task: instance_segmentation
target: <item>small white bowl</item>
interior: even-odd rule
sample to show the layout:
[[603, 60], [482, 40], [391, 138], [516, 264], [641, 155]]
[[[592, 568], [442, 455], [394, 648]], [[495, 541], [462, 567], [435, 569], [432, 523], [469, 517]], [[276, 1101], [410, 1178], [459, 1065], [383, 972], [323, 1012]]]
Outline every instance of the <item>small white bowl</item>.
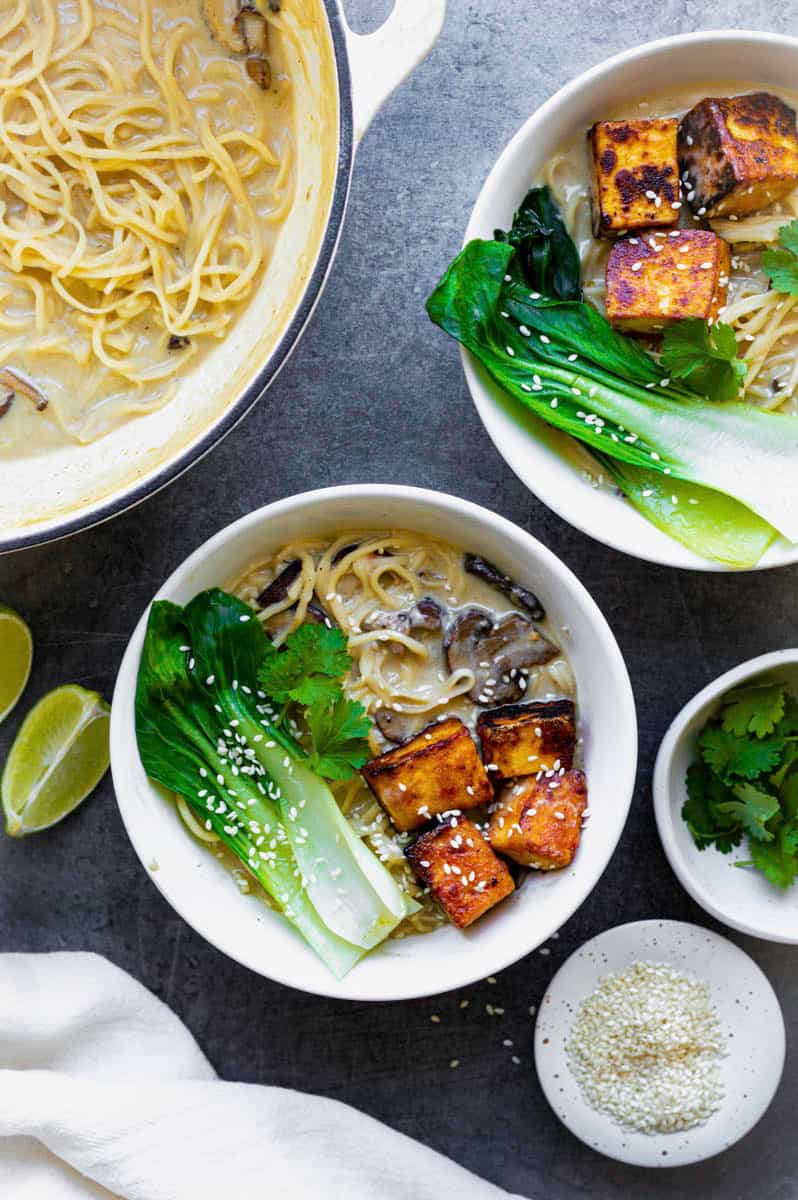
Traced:
[[[535, 112], [509, 142], [490, 173], [478, 197], [466, 233], [466, 239], [492, 238], [495, 228], [509, 228], [513, 214], [529, 186], [541, 176], [543, 166], [561, 146], [607, 114], [661, 92], [697, 87], [710, 96], [734, 83], [792, 92], [798, 72], [798, 39], [776, 34], [736, 30], [718, 30], [682, 35], [647, 43], [612, 57], [568, 83]], [[543, 424], [493, 384], [467, 351], [461, 351], [465, 375], [478, 412], [499, 453], [527, 487], [562, 518], [600, 542], [644, 560], [683, 568], [724, 571], [731, 568], [699, 557], [652, 525], [612, 489], [594, 489], [583, 476], [587, 451], [578, 451], [572, 438]], [[756, 569], [798, 562], [798, 546], [781, 539], [768, 550]]]
[[162, 894], [193, 928], [221, 951], [264, 976], [315, 994], [378, 1001], [437, 994], [494, 973], [535, 949], [566, 921], [592, 890], [609, 861], [626, 820], [636, 773], [637, 737], [634, 702], [626, 668], [613, 635], [594, 602], [570, 570], [539, 542], [500, 516], [455, 497], [408, 487], [364, 485], [332, 488], [295, 496], [252, 513], [212, 537], [176, 570], [156, 595], [183, 604], [202, 589], [220, 585], [286, 542], [303, 535], [327, 534], [359, 526], [405, 528], [433, 535], [481, 553], [540, 596], [574, 669], [592, 818], [573, 865], [565, 871], [534, 874], [511, 899], [464, 934], [448, 926], [426, 935], [392, 940], [357, 964], [345, 978], [337, 982], [288, 924], [253, 896], [240, 894], [226, 868], [187, 833], [175, 809], [147, 779], [139, 758], [134, 727], [134, 692], [145, 627], [146, 613], [133, 635], [120, 668], [112, 706], [111, 757], [114, 783], [120, 812], [136, 852]]
[[685, 778], [688, 766], [696, 759], [696, 741], [705, 724], [718, 709], [723, 696], [734, 688], [758, 679], [783, 680], [794, 695], [798, 696], [798, 649], [788, 649], [760, 656], [730, 670], [705, 687], [679, 713], [665, 735], [656, 760], [653, 783], [655, 815], [664, 850], [677, 877], [696, 902], [720, 921], [746, 934], [781, 943], [798, 944], [798, 885], [786, 891], [774, 887], [758, 870], [736, 868], [733, 863], [749, 859], [746, 841], [728, 854], [719, 853], [713, 846], [699, 851], [681, 815], [681, 808], [687, 797]]
[[[747, 954], [723, 937], [698, 926], [682, 922], [649, 920], [618, 926], [588, 941], [565, 962], [553, 979], [541, 1003], [535, 1031], [535, 1060], [541, 1086], [554, 1112], [572, 1133], [602, 1154], [626, 1163], [657, 1168], [681, 1166], [704, 1160], [732, 1146], [762, 1118], [779, 1086], [785, 1059], [785, 1026], [778, 999], [764, 973]], [[679, 1133], [649, 1134], [626, 1130], [588, 1104], [570, 1069], [566, 1048], [578, 1005], [589, 996], [607, 974], [621, 972], [639, 961], [668, 963], [676, 971], [689, 973], [708, 984], [721, 1025], [729, 1037], [728, 1052], [719, 1065], [724, 1098], [720, 1107], [704, 1124]]]

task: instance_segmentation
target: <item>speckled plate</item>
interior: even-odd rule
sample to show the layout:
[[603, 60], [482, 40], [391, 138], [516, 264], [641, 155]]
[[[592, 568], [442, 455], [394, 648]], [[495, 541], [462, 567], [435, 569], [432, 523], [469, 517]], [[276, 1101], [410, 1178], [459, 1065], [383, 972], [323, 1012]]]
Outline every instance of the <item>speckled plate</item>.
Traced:
[[[728, 940], [702, 927], [682, 922], [649, 920], [618, 926], [587, 942], [567, 960], [554, 977], [541, 1003], [535, 1033], [535, 1060], [541, 1086], [557, 1117], [581, 1140], [604, 1155], [636, 1166], [673, 1167], [701, 1161], [725, 1150], [746, 1134], [763, 1117], [779, 1085], [785, 1058], [785, 1028], [779, 1002], [767, 978], [750, 957]], [[587, 1104], [570, 1069], [565, 1048], [578, 1005], [593, 992], [603, 976], [626, 969], [638, 961], [662, 962], [707, 982], [723, 1029], [729, 1034], [729, 1051], [721, 1061], [721, 1080], [725, 1095], [718, 1110], [702, 1125], [683, 1132], [651, 1135], [628, 1131]]]

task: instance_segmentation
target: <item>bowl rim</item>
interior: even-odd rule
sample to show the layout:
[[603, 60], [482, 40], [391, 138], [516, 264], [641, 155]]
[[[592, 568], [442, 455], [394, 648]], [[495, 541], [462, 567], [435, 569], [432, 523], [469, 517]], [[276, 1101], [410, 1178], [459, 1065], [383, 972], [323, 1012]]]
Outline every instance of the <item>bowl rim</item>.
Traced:
[[[130, 637], [118, 671], [111, 710], [110, 744], [112, 777], [117, 806], [130, 842], [146, 873], [173, 910], [206, 941], [228, 957], [270, 980], [312, 994], [359, 1001], [388, 1001], [429, 997], [471, 984], [514, 963], [533, 951], [577, 911], [594, 889], [609, 864], [624, 829], [634, 793], [638, 760], [638, 733], [635, 702], [628, 670], [615, 636], [598, 605], [571, 569], [538, 539], [508, 519], [473, 502], [429, 489], [390, 484], [355, 484], [316, 489], [280, 499], [244, 515], [212, 535], [175, 568], [147, 604]], [[524, 544], [530, 557], [588, 610], [592, 634], [600, 640], [613, 668], [613, 704], [627, 748], [618, 767], [613, 816], [618, 828], [597, 864], [583, 872], [568, 912], [557, 920], [530, 929], [529, 938], [514, 944], [521, 949], [504, 950], [475, 945], [473, 953], [463, 954], [451, 967], [451, 978], [443, 989], [425, 987], [421, 977], [408, 970], [408, 987], [387, 987], [378, 994], [359, 985], [355, 968], [341, 981], [330, 975], [328, 985], [308, 987], [293, 974], [269, 963], [268, 973], [232, 945], [208, 936], [192, 914], [191, 904], [173, 898], [162, 872], [146, 869], [147, 848], [140, 843], [127, 817], [127, 803], [121, 798], [129, 791], [125, 766], [131, 752], [137, 754], [134, 730], [123, 715], [122, 695], [133, 693], [148, 611], [153, 599], [168, 598], [184, 578], [228, 543], [268, 520], [309, 504], [331, 503], [352, 498], [406, 500], [447, 512], [456, 518], [465, 515]]]
[[682, 885], [696, 903], [726, 926], [765, 941], [790, 945], [798, 945], [798, 929], [793, 936], [761, 931], [761, 927], [735, 914], [731, 914], [714, 902], [711, 892], [704, 888], [690, 869], [676, 839], [672, 797], [669, 782], [673, 757], [687, 727], [702, 709], [741, 682], [785, 664], [798, 664], [798, 647], [765, 653], [745, 661], [723, 673], [700, 690], [677, 714], [671, 723], [662, 741], [656, 757], [652, 781], [652, 787], [655, 819], [662, 846], [671, 867]]
[[[519, 462], [520, 455], [504, 449], [500, 428], [495, 424], [497, 405], [471, 353], [461, 346], [460, 357], [470, 394], [484, 428], [502, 458], [529, 491], [567, 523], [603, 545], [637, 559], [672, 568], [719, 573], [741, 573], [766, 570], [798, 562], [798, 544], [770, 547], [761, 561], [744, 571], [701, 557], [667, 536], [669, 542], [661, 544], [657, 538], [653, 549], [641, 536], [638, 547], [631, 548], [629, 538], [615, 536], [611, 524], [602, 534], [568, 502], [568, 487], [543, 496], [531, 486]], [[711, 45], [753, 43], [760, 49], [770, 46], [790, 47], [798, 57], [798, 36], [765, 31], [721, 27], [673, 35], [638, 44], [588, 68], [567, 82], [530, 114], [507, 142], [485, 178], [472, 208], [466, 229], [463, 244], [480, 235], [478, 217], [484, 195], [496, 177], [515, 159], [527, 138], [531, 127], [544, 125], [551, 115], [597, 82], [622, 71], [632, 62], [677, 52], [684, 47], [705, 43]], [[640, 515], [642, 535], [643, 521], [653, 532], [654, 528]], [[571, 470], [564, 462], [562, 470]]]
[[[533, 1051], [541, 1088], [554, 1114], [573, 1135], [596, 1152], [614, 1161], [655, 1171], [668, 1171], [712, 1160], [744, 1139], [767, 1114], [782, 1082], [786, 1057], [786, 1028], [781, 1001], [763, 966], [743, 947], [724, 934], [691, 921], [667, 918], [645, 918], [624, 923], [604, 929], [575, 948], [550, 980], [540, 1004], [534, 1030]], [[628, 1151], [629, 1140], [653, 1150], [663, 1144], [662, 1139], [680, 1136], [675, 1134], [640, 1134], [637, 1130], [626, 1136], [620, 1127], [608, 1121], [621, 1153], [614, 1153], [607, 1146], [596, 1146], [580, 1126], [579, 1115], [591, 1109], [578, 1087], [578, 1112], [563, 1113], [558, 1076], [554, 1073], [547, 1053], [543, 1053], [544, 1037], [552, 1038], [562, 1025], [562, 1013], [551, 1015], [553, 1002], [560, 1009], [567, 1006], [569, 1028], [578, 1003], [590, 993], [577, 996], [561, 994], [569, 976], [578, 970], [580, 961], [589, 961], [588, 974], [595, 972], [596, 983], [609, 972], [620, 970], [616, 960], [636, 955], [645, 959], [658, 957], [677, 970], [685, 970], [715, 990], [718, 984], [711, 972], [680, 963], [676, 949], [682, 939], [694, 946], [697, 941], [712, 944], [713, 950], [738, 961], [742, 960], [773, 1007], [773, 1022], [768, 1028], [768, 1039], [774, 1052], [774, 1066], [766, 1096], [753, 1103], [753, 1117], [730, 1142], [723, 1141], [707, 1153], [688, 1149], [671, 1155], [666, 1159]], [[681, 1136], [689, 1143], [690, 1135], [701, 1130], [700, 1126], [684, 1131]], [[653, 952], [648, 944], [649, 935], [657, 940], [658, 950]], [[666, 951], [660, 951], [659, 944], [664, 936], [669, 943]], [[716, 1135], [723, 1128], [715, 1122]], [[722, 1119], [722, 1108], [714, 1115]]]

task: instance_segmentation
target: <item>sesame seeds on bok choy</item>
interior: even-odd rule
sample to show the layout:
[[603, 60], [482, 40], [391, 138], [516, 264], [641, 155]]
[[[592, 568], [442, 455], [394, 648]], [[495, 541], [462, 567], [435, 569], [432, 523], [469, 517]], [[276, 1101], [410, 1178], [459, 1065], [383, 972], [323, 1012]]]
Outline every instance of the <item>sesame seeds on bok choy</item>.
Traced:
[[320, 626], [300, 626], [280, 652], [272, 645], [251, 607], [217, 588], [199, 594], [185, 608], [164, 600], [152, 604], [139, 670], [136, 698], [136, 732], [141, 760], [149, 777], [185, 798], [193, 815], [245, 864], [279, 909], [337, 977], [341, 977], [369, 950], [381, 942], [418, 905], [396, 885], [388, 870], [351, 830], [323, 777], [346, 778], [366, 760], [369, 723], [362, 707], [346, 698], [339, 682], [350, 664], [343, 633]]
[[[740, 378], [733, 362], [723, 359], [723, 334], [706, 345], [695, 341], [682, 379], [666, 376], [664, 364], [633, 339], [616, 331], [596, 308], [582, 300], [569, 237], [565, 242], [547, 189], [532, 189], [524, 204], [528, 210], [536, 193], [547, 193], [536, 230], [516, 216], [515, 234], [498, 234], [499, 241], [471, 241], [452, 263], [426, 303], [430, 319], [469, 350], [497, 385], [541, 420], [587, 444], [628, 500], [656, 525], [699, 554], [738, 567], [753, 566], [779, 532], [792, 541], [798, 539], [798, 418], [767, 412], [728, 397]], [[712, 399], [699, 390], [707, 380], [724, 384]], [[564, 277], [554, 275], [552, 258], [560, 255], [567, 270]]]

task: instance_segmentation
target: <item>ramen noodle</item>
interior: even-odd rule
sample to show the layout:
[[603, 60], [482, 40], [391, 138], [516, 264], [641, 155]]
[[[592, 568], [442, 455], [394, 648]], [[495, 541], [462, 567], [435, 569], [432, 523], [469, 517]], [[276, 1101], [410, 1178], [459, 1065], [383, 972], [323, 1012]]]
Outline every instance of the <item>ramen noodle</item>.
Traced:
[[247, 61], [212, 37], [199, 0], [4, 0], [0, 17], [0, 365], [14, 372], [0, 375], [9, 403], [0, 406], [0, 451], [17, 453], [65, 441], [89, 442], [131, 416], [159, 409], [173, 395], [176, 379], [216, 340], [224, 338], [264, 272], [276, 233], [293, 203], [292, 81], [285, 75], [283, 47], [289, 40], [296, 51], [304, 0], [266, 6], [271, 86], [265, 89], [247, 72]]

